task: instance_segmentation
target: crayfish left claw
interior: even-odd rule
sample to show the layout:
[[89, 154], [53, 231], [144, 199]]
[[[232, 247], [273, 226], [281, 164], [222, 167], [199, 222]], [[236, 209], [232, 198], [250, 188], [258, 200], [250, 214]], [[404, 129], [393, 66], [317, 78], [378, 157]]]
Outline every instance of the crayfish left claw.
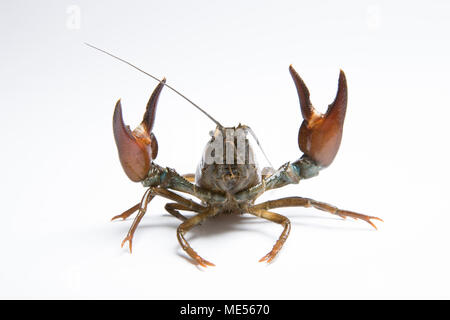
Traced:
[[302, 115], [304, 119], [299, 131], [298, 141], [300, 149], [320, 166], [325, 167], [329, 166], [334, 159], [340, 146], [347, 104], [347, 86], [345, 74], [342, 70], [340, 71], [337, 95], [333, 103], [328, 108], [325, 114], [316, 111], [310, 101], [310, 96], [309, 91], [305, 84], [298, 74], [291, 65], [289, 69], [295, 83], [299, 97]]

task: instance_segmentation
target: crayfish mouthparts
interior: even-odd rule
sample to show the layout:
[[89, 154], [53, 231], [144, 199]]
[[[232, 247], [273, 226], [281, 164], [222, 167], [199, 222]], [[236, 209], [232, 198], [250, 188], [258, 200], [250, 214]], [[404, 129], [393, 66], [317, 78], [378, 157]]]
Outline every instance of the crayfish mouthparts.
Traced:
[[152, 132], [151, 133], [154, 123], [158, 99], [166, 80], [164, 78], [154, 90], [148, 102], [146, 110], [141, 123], [137, 128], [132, 131], [125, 124], [123, 120], [121, 103], [120, 99], [116, 104], [113, 117], [113, 128], [114, 136], [119, 155], [120, 162], [125, 172], [129, 179], [135, 182], [143, 181], [147, 177], [152, 165], [152, 160], [156, 158], [158, 151], [158, 146], [156, 138]]
[[310, 94], [308, 89], [304, 82], [291, 65], [289, 70], [293, 79], [298, 92], [302, 115], [304, 119], [299, 130], [298, 141], [299, 147], [301, 151], [312, 159], [323, 168], [329, 166], [333, 161], [339, 149], [342, 137], [343, 127], [347, 105], [347, 84], [344, 72], [340, 71], [337, 94], [333, 103], [329, 105], [327, 111], [323, 114], [317, 111], [313, 106], [310, 100]]

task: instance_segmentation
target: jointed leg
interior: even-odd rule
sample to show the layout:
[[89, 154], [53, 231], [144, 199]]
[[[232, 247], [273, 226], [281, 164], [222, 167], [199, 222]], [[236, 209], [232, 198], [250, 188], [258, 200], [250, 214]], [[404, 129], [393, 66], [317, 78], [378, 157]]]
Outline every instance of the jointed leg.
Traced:
[[382, 219], [375, 217], [361, 214], [350, 211], [338, 209], [338, 208], [329, 204], [322, 202], [317, 201], [312, 199], [299, 197], [289, 197], [280, 199], [276, 200], [268, 201], [253, 206], [253, 208], [260, 209], [268, 209], [284, 207], [292, 207], [296, 206], [311, 207], [337, 215], [345, 219], [347, 217], [351, 217], [355, 219], [360, 219], [365, 221], [376, 229], [377, 229], [371, 220], [371, 219], [376, 220], [383, 221]]
[[176, 203], [167, 203], [165, 206], [165, 208], [170, 214], [179, 219], [183, 221], [185, 221], [188, 219], [183, 215], [177, 210], [191, 211], [195, 212], [196, 211], [186, 206], [182, 204]]
[[195, 226], [199, 224], [203, 221], [212, 216], [216, 215], [216, 211], [209, 210], [208, 211], [204, 211], [195, 216], [188, 219], [179, 226], [177, 230], [177, 237], [180, 244], [184, 251], [192, 258], [197, 261], [198, 264], [204, 267], [211, 266], [215, 266], [214, 264], [204, 259], [197, 254], [191, 247], [187, 241], [184, 237], [184, 234]]
[[272, 261], [276, 256], [281, 249], [285, 242], [290, 232], [291, 225], [289, 219], [279, 214], [262, 209], [258, 209], [254, 207], [249, 208], [249, 213], [254, 215], [274, 222], [283, 225], [284, 229], [279, 238], [272, 249], [269, 253], [259, 260], [260, 262], [267, 261], [268, 263]]
[[191, 173], [192, 174], [186, 174], [182, 175], [183, 178], [192, 183], [195, 182], [195, 174]]
[[179, 195], [178, 194], [163, 188], [155, 187], [156, 188], [152, 188], [152, 192], [154, 195], [158, 195], [168, 199], [176, 202], [181, 205], [183, 205], [189, 209], [183, 209], [181, 210], [186, 210], [191, 209], [191, 211], [194, 211], [199, 212], [205, 209], [205, 206], [203, 206], [189, 199], [187, 199]]
[[121, 214], [119, 215], [114, 216], [111, 220], [112, 221], [116, 219], [121, 218], [124, 220], [134, 213], [134, 212], [138, 210], [141, 204], [142, 203], [138, 203], [132, 207]]
[[151, 189], [149, 189], [145, 192], [139, 207], [139, 211], [136, 217], [133, 222], [131, 227], [127, 234], [127, 235], [121, 244], [121, 247], [123, 247], [127, 240], [129, 243], [129, 249], [131, 254], [132, 252], [132, 240], [136, 229], [146, 212], [148, 204], [154, 197], [155, 196], [151, 194]]
[[132, 240], [136, 229], [146, 212], [148, 203], [157, 195], [164, 197], [177, 202], [180, 205], [184, 207], [179, 209], [195, 211], [200, 211], [206, 208], [193, 201], [185, 198], [175, 193], [165, 189], [159, 188], [149, 188], [145, 193], [139, 205], [134, 206], [122, 214], [113, 218], [114, 219], [120, 217], [127, 217], [139, 208], [139, 211], [126, 237], [122, 243], [122, 247], [128, 240], [130, 252], [132, 252]]

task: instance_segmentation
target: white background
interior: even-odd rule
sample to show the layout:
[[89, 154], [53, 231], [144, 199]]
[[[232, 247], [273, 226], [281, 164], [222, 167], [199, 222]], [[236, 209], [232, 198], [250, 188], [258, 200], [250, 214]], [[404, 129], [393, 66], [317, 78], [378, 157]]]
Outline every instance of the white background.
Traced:
[[[342, 298], [450, 298], [448, 167], [449, 70], [450, 3], [446, 1], [245, 1], [0, 1], [0, 35], [1, 140], [0, 298], [231, 298], [261, 299]], [[346, 209], [384, 218], [377, 232], [364, 222], [345, 220], [306, 208], [278, 209], [292, 220], [292, 232], [277, 260], [269, 265], [257, 261], [270, 250], [282, 230], [278, 225], [252, 217], [217, 217], [187, 234], [192, 245], [203, 257], [215, 263], [218, 267], [203, 269], [193, 265], [179, 246], [175, 234], [178, 221], [163, 210], [165, 200], [155, 198], [135, 234], [133, 255], [119, 246], [133, 220], [110, 222], [110, 218], [138, 202], [145, 189], [127, 179], [120, 165], [112, 133], [111, 119], [115, 102], [121, 97], [125, 121], [134, 128], [139, 123], [155, 81], [114, 60], [83, 45], [88, 41], [131, 61], [172, 84], [228, 127], [242, 122], [252, 127], [275, 166], [300, 158], [296, 135], [302, 119], [295, 89], [287, 68], [292, 63], [309, 87], [313, 104], [323, 112], [336, 94], [339, 67], [347, 73], [349, 101], [342, 145], [334, 163], [316, 178], [265, 194], [261, 200], [298, 195], [325, 201]], [[193, 172], [214, 124], [185, 101], [166, 89], [160, 97], [154, 130], [160, 146], [157, 164], [174, 168], [181, 173]], [[260, 165], [266, 164], [259, 154]]]

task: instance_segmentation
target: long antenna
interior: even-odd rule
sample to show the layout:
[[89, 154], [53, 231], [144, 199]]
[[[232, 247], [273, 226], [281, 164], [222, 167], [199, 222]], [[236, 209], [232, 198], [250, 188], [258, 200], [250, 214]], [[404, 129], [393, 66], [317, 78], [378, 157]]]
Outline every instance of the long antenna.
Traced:
[[152, 78], [157, 81], [161, 83], [179, 95], [190, 103], [204, 114], [214, 122], [219, 128], [223, 128], [223, 126], [216, 120], [204, 110], [188, 98], [172, 87], [166, 83], [163, 83], [161, 80], [154, 76], [146, 72], [138, 67], [127, 61], [104, 50], [85, 42], [84, 43], [84, 44], [103, 53], [112, 57], [128, 65]]
[[248, 130], [256, 142], [263, 154], [266, 160], [269, 164], [271, 168], [274, 168], [272, 164], [264, 151], [256, 135], [252, 129], [248, 126], [245, 125], [244, 127]]

